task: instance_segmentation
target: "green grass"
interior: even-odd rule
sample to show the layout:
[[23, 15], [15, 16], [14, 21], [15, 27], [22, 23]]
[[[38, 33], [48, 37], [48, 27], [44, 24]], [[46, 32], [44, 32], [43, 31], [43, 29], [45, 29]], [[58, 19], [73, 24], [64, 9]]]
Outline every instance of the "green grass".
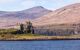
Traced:
[[12, 38], [16, 39], [17, 38], [21, 39], [28, 38], [33, 38], [42, 36], [46, 36], [44, 35], [34, 34], [30, 33], [26, 33], [20, 34], [21, 33], [13, 34], [11, 33], [17, 31], [16, 29], [0, 29], [0, 39], [8, 39]]
[[0, 34], [8, 34], [6, 33], [10, 34], [9, 33], [17, 31], [16, 29], [0, 29]]

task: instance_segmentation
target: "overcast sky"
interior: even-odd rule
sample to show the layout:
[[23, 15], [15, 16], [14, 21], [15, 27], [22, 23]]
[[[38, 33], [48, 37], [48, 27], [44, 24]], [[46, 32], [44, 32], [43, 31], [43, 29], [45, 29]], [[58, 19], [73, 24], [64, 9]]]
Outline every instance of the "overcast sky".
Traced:
[[42, 6], [48, 9], [53, 10], [60, 8], [67, 5], [76, 3], [80, 3], [80, 0], [0, 0], [0, 11], [18, 11], [26, 9], [37, 6]]

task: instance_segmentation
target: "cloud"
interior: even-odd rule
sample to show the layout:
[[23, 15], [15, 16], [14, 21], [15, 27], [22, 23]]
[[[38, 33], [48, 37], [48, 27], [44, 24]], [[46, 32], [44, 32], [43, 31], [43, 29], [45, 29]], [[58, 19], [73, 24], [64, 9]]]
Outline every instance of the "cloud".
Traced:
[[80, 3], [80, 0], [74, 0], [74, 2]]
[[70, 4], [76, 3], [80, 3], [80, 0], [0, 0], [0, 10], [21, 10], [26, 9], [37, 6], [42, 6], [48, 9], [54, 10], [62, 7]]
[[0, 4], [4, 4], [9, 3], [16, 1], [17, 0], [0, 0]]
[[24, 7], [30, 8], [36, 5], [36, 2], [31, 0], [27, 0], [25, 1], [24, 1], [20, 4]]
[[21, 5], [29, 7], [32, 6], [30, 7], [35, 6], [39, 6], [46, 3], [48, 1], [44, 0], [24, 0], [21, 4]]
[[54, 4], [61, 2], [63, 2], [63, 0], [25, 0], [20, 4], [25, 8], [30, 8], [36, 6], [41, 6], [45, 7], [48, 6], [46, 7], [54, 6]]
[[26, 0], [25, 0], [21, 3], [22, 7], [27, 8], [29, 8], [37, 6], [43, 6], [48, 4], [48, 2], [49, 1], [49, 2], [52, 1], [53, 0], [50, 0], [50, 1], [49, 0]]

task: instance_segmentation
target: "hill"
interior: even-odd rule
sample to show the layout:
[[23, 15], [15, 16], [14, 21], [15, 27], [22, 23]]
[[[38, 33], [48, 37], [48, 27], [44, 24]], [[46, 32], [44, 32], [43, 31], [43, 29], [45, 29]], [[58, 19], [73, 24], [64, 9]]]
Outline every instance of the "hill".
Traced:
[[40, 17], [50, 12], [53, 12], [50, 10], [48, 10], [41, 6], [38, 6], [28, 9], [20, 11], [14, 11], [16, 12], [12, 11], [11, 12], [5, 11], [0, 11], [0, 28], [3, 27], [1, 28], [5, 27], [3, 28], [7, 27], [11, 27], [12, 25], [12, 28], [15, 24], [15, 27], [17, 23], [22, 23], [28, 20], [32, 20]]
[[67, 35], [65, 36], [69, 35], [67, 36], [75, 34], [80, 34], [80, 3], [76, 3], [76, 4], [69, 5], [62, 8], [56, 10], [43, 16], [39, 18], [34, 20], [33, 23], [33, 24], [35, 27], [35, 31], [36, 33], [45, 34], [52, 36], [53, 35], [58, 36], [59, 34], [59, 36], [63, 35]]
[[[80, 3], [76, 3], [76, 4], [69, 5], [62, 8], [56, 10], [41, 17], [35, 20], [34, 21], [34, 25], [46, 25], [57, 24], [62, 24], [69, 23], [67, 24], [76, 23], [80, 23]], [[38, 24], [36, 24], [36, 23], [37, 23]]]
[[0, 11], [0, 17], [8, 18], [12, 18], [10, 17], [14, 18], [25, 19], [23, 18], [34, 19], [40, 17], [50, 12], [53, 12], [50, 10], [48, 10], [41, 6], [35, 6], [37, 7], [32, 7], [32, 8], [20, 11], [17, 11], [13, 12], [15, 11], [10, 12], [6, 11], [8, 12], [4, 11]]

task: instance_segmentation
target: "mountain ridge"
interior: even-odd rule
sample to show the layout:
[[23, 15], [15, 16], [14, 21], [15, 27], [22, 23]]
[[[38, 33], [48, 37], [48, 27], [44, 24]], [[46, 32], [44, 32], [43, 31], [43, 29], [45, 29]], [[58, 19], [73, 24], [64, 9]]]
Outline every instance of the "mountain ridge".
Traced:
[[24, 9], [26, 10], [12, 12], [11, 10], [11, 12], [5, 11], [0, 11], [0, 17], [12, 17], [23, 18], [34, 19], [44, 15], [45, 14], [46, 14], [53, 11], [49, 10], [48, 10], [41, 6], [35, 6], [37, 7], [33, 7], [29, 9]]

